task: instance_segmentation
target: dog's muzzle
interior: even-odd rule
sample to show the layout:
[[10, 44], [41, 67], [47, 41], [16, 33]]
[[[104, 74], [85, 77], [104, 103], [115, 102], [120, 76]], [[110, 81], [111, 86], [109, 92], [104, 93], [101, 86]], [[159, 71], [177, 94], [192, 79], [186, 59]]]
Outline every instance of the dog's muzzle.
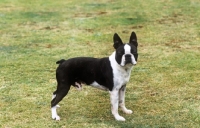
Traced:
[[127, 64], [131, 64], [136, 65], [136, 62], [132, 60], [132, 56], [130, 54], [126, 54], [125, 57], [125, 66]]
[[132, 63], [132, 60], [131, 55], [127, 54], [126, 56], [125, 54], [125, 64]]

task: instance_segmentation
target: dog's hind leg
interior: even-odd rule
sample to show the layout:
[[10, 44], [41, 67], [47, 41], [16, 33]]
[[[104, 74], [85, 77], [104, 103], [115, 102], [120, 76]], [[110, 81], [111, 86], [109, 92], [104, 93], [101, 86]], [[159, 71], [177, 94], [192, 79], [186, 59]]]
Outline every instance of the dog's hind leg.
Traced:
[[52, 119], [59, 120], [60, 120], [60, 118], [57, 114], [57, 111], [56, 110], [58, 106], [56, 105], [57, 106], [53, 106], [51, 109], [52, 115]]
[[[54, 92], [52, 96], [52, 101], [56, 96], [56, 92]], [[57, 104], [57, 106], [56, 104], [57, 108], [61, 106]]]
[[119, 93], [119, 105], [124, 113], [128, 114], [132, 114], [132, 110], [128, 110], [125, 106], [125, 97], [126, 85], [124, 85], [120, 88]]
[[52, 119], [59, 120], [60, 120], [60, 117], [58, 115], [56, 109], [60, 106], [58, 105], [57, 105], [67, 94], [70, 89], [70, 86], [72, 85], [66, 84], [61, 84], [60, 86], [59, 84], [57, 89], [53, 94], [51, 104]]

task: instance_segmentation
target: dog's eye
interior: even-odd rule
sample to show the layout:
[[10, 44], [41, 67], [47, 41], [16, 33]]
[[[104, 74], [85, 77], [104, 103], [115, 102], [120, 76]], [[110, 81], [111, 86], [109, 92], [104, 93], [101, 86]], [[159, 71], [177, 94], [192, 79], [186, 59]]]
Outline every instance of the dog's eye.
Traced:
[[131, 53], [134, 54], [135, 53], [133, 49], [131, 49]]
[[125, 53], [121, 52], [118, 52], [119, 55], [123, 55]]
[[133, 50], [131, 48], [131, 53], [133, 53]]

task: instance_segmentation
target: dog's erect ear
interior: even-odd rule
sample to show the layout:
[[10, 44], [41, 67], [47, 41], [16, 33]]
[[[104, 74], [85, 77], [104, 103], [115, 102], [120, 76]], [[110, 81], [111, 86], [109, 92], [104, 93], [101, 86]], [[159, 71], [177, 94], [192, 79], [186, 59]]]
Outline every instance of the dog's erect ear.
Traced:
[[132, 32], [130, 38], [129, 43], [134, 45], [136, 48], [138, 45], [137, 41], [137, 37], [135, 33], [136, 32]]
[[121, 39], [116, 32], [113, 37], [114, 45], [112, 46], [116, 49], [121, 45], [123, 45], [123, 43]]

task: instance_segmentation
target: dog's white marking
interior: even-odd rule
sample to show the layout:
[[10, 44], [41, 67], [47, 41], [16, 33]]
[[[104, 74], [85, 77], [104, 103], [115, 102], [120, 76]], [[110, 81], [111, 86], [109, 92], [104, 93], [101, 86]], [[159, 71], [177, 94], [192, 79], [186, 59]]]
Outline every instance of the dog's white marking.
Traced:
[[111, 107], [112, 114], [113, 114], [116, 120], [121, 121], [125, 121], [125, 118], [119, 115], [118, 111], [119, 97], [119, 90], [115, 89], [114, 90], [110, 92]]
[[131, 47], [127, 44], [124, 45], [125, 53], [126, 54], [130, 54], [131, 52]]
[[[51, 108], [52, 115], [52, 119], [59, 120], [60, 120], [60, 118], [57, 114], [57, 113], [56, 109], [60, 107], [61, 106], [57, 105]], [[56, 96], [57, 95], [52, 95], [52, 99], [54, 99]]]
[[[123, 94], [120, 96], [119, 97], [121, 87], [127, 83], [129, 81], [130, 77], [131, 70], [133, 66], [134, 65], [128, 65], [122, 66], [117, 63], [115, 59], [116, 52], [113, 52], [113, 53], [109, 58], [113, 72], [114, 76], [113, 77], [114, 86], [112, 91], [110, 91], [111, 108], [112, 113], [114, 116], [116, 120], [121, 121], [125, 121], [125, 118], [119, 115], [118, 112], [119, 100], [122, 99], [123, 99], [122, 103], [120, 104], [122, 108], [122, 110], [126, 113], [130, 113], [131, 115], [132, 111], [127, 109], [126, 109], [124, 101], [124, 94]], [[128, 52], [128, 46], [125, 51]], [[130, 52], [130, 49], [129, 50]]]
[[52, 95], [52, 99], [54, 99], [56, 96], [57, 95]]
[[60, 118], [57, 114], [57, 111], [56, 110], [58, 106], [57, 105], [51, 108], [52, 114], [52, 119], [59, 120], [60, 120]]
[[115, 54], [117, 53], [113, 52], [114, 53], [110, 56], [109, 57], [109, 61], [110, 59], [111, 66], [113, 70], [114, 78], [113, 77], [114, 86], [115, 86], [114, 88], [120, 89], [122, 85], [124, 85], [129, 81], [131, 70], [133, 66], [133, 65], [128, 64], [124, 66], [120, 66], [116, 61], [115, 58]]
[[[52, 101], [56, 96], [57, 95], [52, 95]], [[59, 106], [61, 105], [56, 105], [57, 108], [61, 107]]]
[[125, 55], [128, 55], [126, 54], [131, 55], [131, 60], [133, 65], [136, 65], [137, 63], [132, 53], [131, 54], [131, 49], [130, 45], [126, 44], [124, 46], [125, 53], [122, 57], [121, 64], [119, 65], [124, 66], [125, 66]]
[[77, 82], [75, 82], [76, 88], [77, 90], [81, 91], [82, 89], [82, 85]]
[[125, 106], [125, 94], [126, 88], [122, 89], [120, 89], [119, 94], [119, 105], [124, 113], [128, 114], [132, 114], [133, 113], [132, 110], [128, 110]]
[[90, 85], [94, 87], [102, 90], [106, 90], [107, 91], [109, 89], [99, 84], [95, 81], [91, 84]]

